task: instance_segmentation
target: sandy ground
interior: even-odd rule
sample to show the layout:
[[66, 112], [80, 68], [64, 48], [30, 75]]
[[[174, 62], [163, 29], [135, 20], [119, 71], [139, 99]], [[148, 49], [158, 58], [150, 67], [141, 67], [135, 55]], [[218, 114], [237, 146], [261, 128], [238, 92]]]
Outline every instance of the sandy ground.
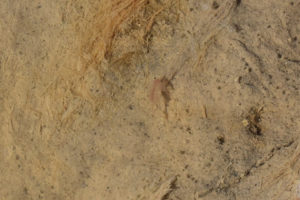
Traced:
[[0, 142], [0, 200], [156, 200], [258, 200], [300, 200], [300, 97], [300, 0], [283, 1], [275, 0], [165, 0], [53, 0], [49, 1], [31, 0], [0, 0], [0, 122], [1, 133]]

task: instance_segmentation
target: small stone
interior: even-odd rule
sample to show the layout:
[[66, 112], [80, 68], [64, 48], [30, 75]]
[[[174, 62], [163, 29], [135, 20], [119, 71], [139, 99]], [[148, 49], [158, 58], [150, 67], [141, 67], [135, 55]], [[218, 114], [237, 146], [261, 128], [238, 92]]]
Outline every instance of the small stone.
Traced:
[[247, 127], [249, 125], [249, 121], [246, 119], [245, 118], [242, 122], [245, 127]]

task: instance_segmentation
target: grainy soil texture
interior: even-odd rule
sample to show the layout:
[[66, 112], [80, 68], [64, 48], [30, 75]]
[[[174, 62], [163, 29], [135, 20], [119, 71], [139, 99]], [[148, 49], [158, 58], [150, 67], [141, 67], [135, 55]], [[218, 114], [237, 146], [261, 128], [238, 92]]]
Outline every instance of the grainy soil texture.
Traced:
[[0, 200], [226, 200], [300, 200], [300, 195], [300, 29], [300, 0], [75, 0], [0, 0]]

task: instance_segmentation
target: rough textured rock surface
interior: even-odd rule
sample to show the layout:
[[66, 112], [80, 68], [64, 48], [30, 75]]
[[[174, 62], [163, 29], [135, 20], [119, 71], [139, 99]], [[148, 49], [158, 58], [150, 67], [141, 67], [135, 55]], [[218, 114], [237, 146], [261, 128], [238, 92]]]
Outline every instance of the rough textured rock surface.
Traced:
[[300, 199], [300, 108], [299, 104], [300, 70], [300, 0], [283, 1], [273, 0], [111, 0], [53, 0], [49, 1], [31, 0], [0, 0], [0, 122], [0, 200], [38, 199], [57, 200], [187, 200], [279, 199], [283, 200]]

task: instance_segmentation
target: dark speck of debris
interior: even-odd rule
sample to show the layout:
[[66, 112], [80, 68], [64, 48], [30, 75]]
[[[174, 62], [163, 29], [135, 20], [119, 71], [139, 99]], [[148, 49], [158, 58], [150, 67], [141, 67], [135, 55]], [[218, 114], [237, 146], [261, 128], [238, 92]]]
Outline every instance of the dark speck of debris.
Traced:
[[146, 126], [145, 125], [145, 123], [143, 122], [138, 122], [138, 125], [142, 127]]
[[239, 26], [241, 25], [235, 24], [234, 23], [234, 28], [236, 32], [239, 32], [243, 29]]
[[263, 108], [264, 107], [262, 107], [258, 109], [254, 108], [251, 108], [249, 112], [247, 117], [246, 118], [243, 122], [249, 133], [250, 133], [255, 136], [260, 136], [262, 135], [262, 131], [260, 125], [261, 119], [261, 115]]
[[272, 75], [268, 74], [270, 75], [268, 75], [270, 79], [272, 79]]
[[225, 141], [225, 140], [224, 136], [219, 136], [218, 135], [217, 140], [220, 145], [223, 145]]
[[28, 194], [28, 190], [25, 186], [24, 188], [24, 193], [27, 194]]
[[279, 52], [277, 55], [277, 56], [279, 59], [283, 57], [282, 56]]
[[129, 105], [128, 107], [131, 111], [132, 110], [134, 109], [133, 105]]
[[185, 130], [190, 134], [192, 134], [192, 132], [190, 127], [189, 127]]
[[212, 5], [213, 10], [214, 9], [218, 9], [219, 7], [219, 5], [215, 0]]
[[250, 175], [250, 171], [248, 170], [246, 170], [244, 174], [245, 176], [249, 176]]
[[241, 83], [242, 79], [241, 75], [239, 78], [238, 76], [238, 83]]

